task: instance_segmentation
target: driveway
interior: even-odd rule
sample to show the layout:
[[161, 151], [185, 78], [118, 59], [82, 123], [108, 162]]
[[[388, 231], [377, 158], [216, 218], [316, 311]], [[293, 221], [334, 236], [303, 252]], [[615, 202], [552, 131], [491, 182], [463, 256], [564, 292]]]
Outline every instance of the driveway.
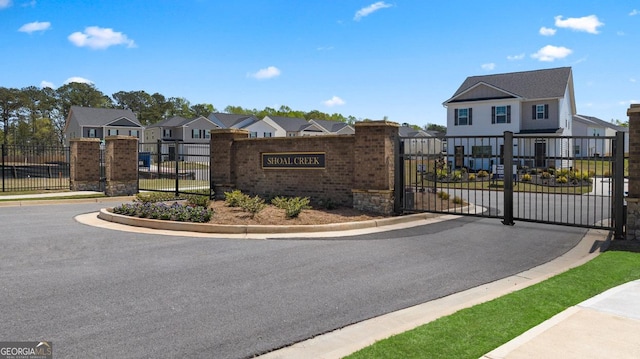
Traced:
[[63, 204], [19, 207], [1, 207], [0, 260], [0, 332], [6, 341], [51, 340], [57, 357], [174, 357], [247, 358], [360, 321], [438, 298], [518, 273], [553, 259], [571, 249], [585, 235], [585, 229], [524, 223], [504, 227], [499, 220], [467, 217], [419, 227], [367, 235], [327, 239], [290, 239], [252, 240], [200, 238], [129, 233], [87, 226], [74, 221], [76, 215], [97, 210], [105, 204]]

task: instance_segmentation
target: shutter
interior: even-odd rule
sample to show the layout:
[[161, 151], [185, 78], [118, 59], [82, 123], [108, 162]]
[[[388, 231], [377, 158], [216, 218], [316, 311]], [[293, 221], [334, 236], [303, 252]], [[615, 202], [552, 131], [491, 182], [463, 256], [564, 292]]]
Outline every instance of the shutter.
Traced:
[[493, 124], [495, 124], [495, 106], [492, 106], [491, 111], [491, 117], [492, 115], [491, 122]]
[[470, 107], [468, 110], [468, 125], [471, 126], [472, 124], [472, 110]]
[[547, 119], [549, 118], [548, 112], [549, 110], [549, 106], [550, 105], [546, 104], [544, 106], [544, 118]]
[[507, 116], [506, 121], [507, 123], [511, 123], [511, 107], [509, 104], [507, 107]]
[[536, 105], [532, 105], [532, 119], [535, 120], [536, 118]]
[[454, 109], [454, 125], [457, 126], [458, 126], [458, 109]]

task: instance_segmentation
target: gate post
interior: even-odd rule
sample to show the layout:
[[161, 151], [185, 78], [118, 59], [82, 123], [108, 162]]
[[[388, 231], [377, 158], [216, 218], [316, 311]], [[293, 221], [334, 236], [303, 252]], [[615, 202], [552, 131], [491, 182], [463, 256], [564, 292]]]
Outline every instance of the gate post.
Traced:
[[628, 188], [629, 190], [627, 200], [627, 216], [626, 231], [629, 239], [638, 239], [640, 236], [640, 104], [632, 104], [627, 112], [629, 119], [629, 156], [628, 173], [629, 179]]
[[514, 225], [513, 214], [513, 132], [505, 131], [504, 134], [503, 154], [504, 164], [504, 186], [503, 191], [504, 213], [504, 220], [501, 222], [505, 225]]
[[101, 176], [100, 147], [100, 139], [94, 138], [75, 138], [70, 140], [70, 191], [100, 191]]
[[105, 170], [106, 174], [105, 191], [105, 196], [129, 196], [138, 193], [138, 139], [133, 136], [127, 136], [118, 135], [114, 136], [109, 136], [105, 138]]
[[613, 185], [613, 198], [612, 205], [614, 206], [613, 210], [614, 226], [614, 235], [615, 239], [624, 239], [624, 132], [617, 131], [613, 149], [614, 153], [614, 162]]

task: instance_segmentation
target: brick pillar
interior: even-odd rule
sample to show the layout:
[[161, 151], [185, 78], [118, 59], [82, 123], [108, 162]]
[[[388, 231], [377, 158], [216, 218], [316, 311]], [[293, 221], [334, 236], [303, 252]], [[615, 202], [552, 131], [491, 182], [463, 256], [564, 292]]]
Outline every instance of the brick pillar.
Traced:
[[627, 204], [627, 219], [626, 230], [628, 239], [640, 239], [640, 104], [632, 104], [627, 112], [629, 119], [629, 159], [628, 176], [629, 176]]
[[70, 140], [70, 191], [100, 191], [100, 140], [93, 138], [78, 138]]
[[106, 145], [105, 150], [105, 175], [106, 179], [105, 188], [105, 194], [108, 196], [114, 196], [133, 195], [138, 193], [138, 138], [131, 136], [110, 136], [105, 138]]
[[233, 146], [234, 141], [249, 137], [249, 131], [236, 129], [219, 129], [210, 131], [210, 153], [211, 159], [210, 178], [214, 188], [216, 200], [224, 198], [224, 192], [232, 191], [235, 187], [235, 176], [236, 176], [234, 164], [235, 160], [235, 153]]
[[354, 208], [385, 214], [392, 214], [394, 209], [395, 151], [399, 135], [399, 124], [385, 121], [373, 121], [355, 123], [355, 139], [354, 154], [355, 158], [353, 194]]

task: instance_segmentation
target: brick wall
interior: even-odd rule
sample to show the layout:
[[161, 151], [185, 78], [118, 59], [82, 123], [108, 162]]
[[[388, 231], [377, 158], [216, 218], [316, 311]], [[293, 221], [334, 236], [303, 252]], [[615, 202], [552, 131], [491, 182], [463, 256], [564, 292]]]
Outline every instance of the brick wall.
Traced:
[[138, 193], [138, 138], [131, 136], [110, 136], [105, 138], [105, 175], [106, 179], [105, 186], [105, 194], [108, 196], [113, 196], [132, 195]]
[[[335, 203], [381, 213], [391, 213], [393, 209], [394, 163], [394, 150], [398, 135], [398, 124], [382, 121], [376, 121], [355, 124], [355, 135], [248, 139], [248, 131], [238, 130], [211, 130], [211, 154], [212, 158], [211, 175], [217, 197], [222, 198], [224, 192], [235, 188], [252, 195], [273, 196], [279, 195], [309, 197], [314, 201], [329, 200]], [[262, 153], [303, 153], [305, 152], [325, 153], [325, 166], [321, 169], [302, 169], [262, 168]]]
[[75, 191], [100, 191], [100, 148], [100, 139], [79, 138], [70, 140], [70, 190]]
[[626, 228], [627, 236], [631, 239], [640, 239], [640, 104], [634, 104], [628, 109], [627, 114], [629, 118], [629, 155], [628, 174], [629, 178], [627, 204], [627, 221]]

